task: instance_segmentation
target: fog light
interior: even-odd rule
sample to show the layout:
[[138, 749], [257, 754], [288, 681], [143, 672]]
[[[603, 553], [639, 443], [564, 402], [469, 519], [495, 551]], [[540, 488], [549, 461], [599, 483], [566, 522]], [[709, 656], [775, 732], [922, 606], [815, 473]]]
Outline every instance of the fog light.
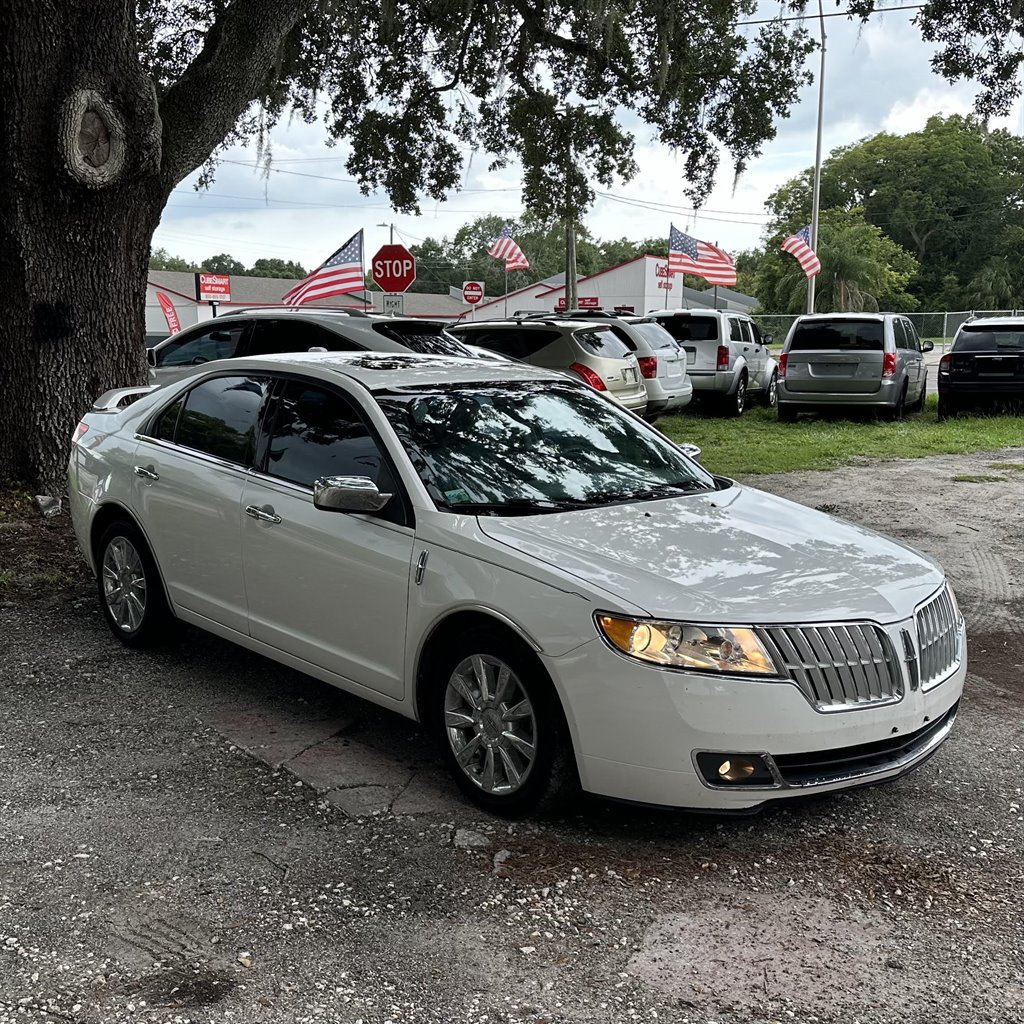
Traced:
[[736, 782], [749, 777], [753, 774], [755, 767], [750, 760], [743, 758], [733, 758], [722, 761], [718, 768], [718, 775], [723, 781]]

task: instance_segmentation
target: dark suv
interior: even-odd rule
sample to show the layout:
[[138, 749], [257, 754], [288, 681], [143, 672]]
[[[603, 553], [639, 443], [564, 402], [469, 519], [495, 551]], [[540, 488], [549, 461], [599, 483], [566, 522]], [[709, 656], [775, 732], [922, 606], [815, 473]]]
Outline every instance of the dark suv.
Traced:
[[938, 375], [938, 418], [943, 419], [967, 407], [993, 407], [999, 405], [1020, 405], [1024, 400], [1024, 318], [1019, 317], [978, 318], [963, 324], [958, 331], [950, 351], [941, 357]]
[[318, 350], [337, 351], [414, 352], [425, 354], [472, 357], [473, 353], [448, 333], [441, 321], [318, 308], [284, 307], [262, 307], [237, 310], [203, 322], [171, 336], [148, 350], [151, 382], [163, 384], [186, 375], [196, 366], [226, 358]]

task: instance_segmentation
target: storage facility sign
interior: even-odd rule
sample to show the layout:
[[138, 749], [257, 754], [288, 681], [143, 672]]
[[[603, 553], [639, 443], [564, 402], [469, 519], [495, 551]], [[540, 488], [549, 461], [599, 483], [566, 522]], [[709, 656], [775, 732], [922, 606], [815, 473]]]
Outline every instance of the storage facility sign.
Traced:
[[202, 302], [231, 302], [230, 275], [224, 275], [205, 273], [195, 273], [196, 289], [196, 300]]

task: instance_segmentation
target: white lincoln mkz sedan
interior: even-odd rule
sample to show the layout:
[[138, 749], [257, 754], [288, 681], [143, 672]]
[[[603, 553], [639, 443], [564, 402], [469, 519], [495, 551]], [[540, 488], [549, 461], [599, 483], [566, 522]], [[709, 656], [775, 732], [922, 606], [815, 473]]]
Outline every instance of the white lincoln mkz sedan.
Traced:
[[747, 810], [772, 800], [893, 779], [924, 762], [950, 733], [966, 674], [965, 624], [940, 566], [899, 542], [709, 473], [654, 429], [578, 381], [523, 365], [412, 355], [309, 353], [225, 361], [166, 387], [105, 395], [77, 427], [70, 463], [70, 495], [77, 538], [97, 577], [100, 602], [113, 634], [132, 647], [161, 642], [181, 619], [426, 724], [462, 790], [487, 810], [513, 815], [554, 806], [578, 789], [628, 801], [710, 810]]

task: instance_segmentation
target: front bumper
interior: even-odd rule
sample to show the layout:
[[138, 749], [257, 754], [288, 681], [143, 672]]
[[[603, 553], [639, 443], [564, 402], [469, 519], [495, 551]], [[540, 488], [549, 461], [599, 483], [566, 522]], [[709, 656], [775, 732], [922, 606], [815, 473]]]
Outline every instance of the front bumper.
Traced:
[[[817, 710], [794, 683], [723, 677], [662, 669], [620, 656], [596, 638], [562, 657], [544, 659], [566, 710], [583, 789], [599, 795], [634, 802], [710, 811], [745, 811], [772, 801], [839, 790], [897, 778], [928, 760], [949, 733], [966, 677], [966, 652], [953, 672], [928, 690], [912, 689], [908, 667], [903, 663], [904, 695], [898, 701], [827, 712]], [[710, 786], [696, 768], [695, 755], [705, 751], [768, 754], [777, 774], [769, 786]], [[909, 621], [885, 627], [892, 636], [913, 625]], [[966, 651], [962, 625], [961, 650]]]

